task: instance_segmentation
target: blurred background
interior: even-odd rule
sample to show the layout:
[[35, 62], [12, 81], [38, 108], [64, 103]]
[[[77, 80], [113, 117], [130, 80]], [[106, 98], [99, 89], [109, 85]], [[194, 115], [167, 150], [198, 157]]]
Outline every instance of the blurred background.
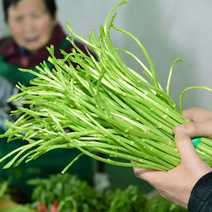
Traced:
[[[212, 15], [211, 10], [212, 2], [209, 0], [197, 1], [199, 0], [180, 0], [176, 1], [164, 0], [163, 1], [153, 0], [147, 1], [143, 0], [129, 0], [128, 3], [123, 5], [116, 10], [117, 14], [114, 24], [130, 32], [140, 40], [148, 52], [154, 63], [159, 81], [165, 90], [169, 71], [171, 65], [176, 58], [181, 57], [183, 62], [177, 62], [174, 68], [173, 77], [171, 81], [170, 95], [178, 106], [179, 96], [184, 89], [191, 86], [211, 86], [211, 81], [212, 75], [211, 71], [212, 65], [212, 44], [211, 40], [212, 34], [212, 28], [211, 23]], [[69, 36], [70, 34], [66, 28], [66, 21], [71, 18], [70, 24], [75, 32], [87, 38], [89, 30], [96, 29], [97, 33], [99, 26], [104, 24], [104, 20], [108, 13], [120, 0], [57, 0], [58, 10], [58, 19]], [[125, 188], [130, 184], [138, 185], [143, 191], [147, 192], [151, 190], [151, 186], [135, 177], [131, 168], [123, 168], [106, 165], [105, 171], [109, 176], [112, 188], [118, 187]], [[206, 109], [212, 109], [212, 92], [204, 90], [192, 90], [185, 94], [183, 101], [183, 109], [194, 107], [200, 107]], [[131, 51], [138, 57], [148, 66], [147, 62], [141, 50], [133, 40], [122, 34], [113, 30], [111, 36], [114, 46], [118, 47]], [[133, 60], [124, 54], [121, 56], [128, 66], [141, 74], [143, 69]], [[3, 19], [3, 14], [0, 12], [0, 37], [10, 33]], [[0, 3], [0, 11], [2, 11], [2, 6]]]

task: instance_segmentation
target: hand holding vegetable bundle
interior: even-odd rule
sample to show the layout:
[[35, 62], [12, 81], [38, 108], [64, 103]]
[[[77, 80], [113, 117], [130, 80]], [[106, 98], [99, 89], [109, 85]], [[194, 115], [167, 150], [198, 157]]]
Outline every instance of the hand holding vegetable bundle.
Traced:
[[[100, 27], [98, 37], [94, 31], [90, 32], [88, 41], [81, 36], [76, 34], [67, 23], [67, 27], [73, 36], [67, 37], [77, 50], [69, 54], [63, 51], [64, 59], [57, 59], [54, 55], [54, 46], [48, 48], [51, 55], [48, 60], [53, 64], [54, 68], [50, 70], [45, 63], [37, 67], [38, 72], [22, 69], [22, 71], [31, 73], [38, 77], [30, 81], [32, 86], [28, 87], [21, 85], [16, 86], [23, 92], [8, 99], [16, 101], [24, 98], [23, 102], [28, 108], [21, 107], [12, 114], [23, 114], [14, 124], [7, 122], [9, 129], [3, 136], [8, 136], [8, 141], [19, 139], [28, 140], [28, 144], [13, 151], [0, 160], [2, 161], [16, 153], [16, 155], [4, 168], [9, 168], [12, 164], [16, 166], [26, 159], [27, 162], [34, 159], [51, 150], [59, 148], [76, 148], [83, 152], [62, 171], [65, 172], [81, 155], [86, 154], [95, 159], [118, 166], [149, 168], [166, 171], [174, 168], [180, 164], [180, 155], [176, 147], [172, 130], [177, 125], [190, 121], [182, 115], [182, 96], [187, 90], [198, 88], [211, 89], [207, 87], [193, 87], [185, 89], [180, 97], [180, 112], [169, 95], [169, 88], [173, 67], [178, 59], [171, 66], [166, 93], [158, 82], [154, 66], [147, 52], [139, 40], [128, 32], [115, 26], [113, 22], [116, 14], [109, 20], [115, 9], [127, 1], [123, 0], [114, 7], [106, 18], [104, 25]], [[110, 37], [111, 28], [128, 35], [139, 45], [149, 62], [150, 70], [134, 55], [126, 50], [115, 48], [112, 44]], [[201, 158], [212, 166], [212, 141], [207, 138], [202, 138], [196, 150]], [[144, 70], [144, 74], [149, 78], [150, 82], [126, 65], [117, 53], [121, 50], [134, 58]], [[99, 62], [88, 52], [89, 56], [83, 53], [74, 43], [75, 38], [79, 39], [89, 46], [99, 57]], [[96, 153], [105, 153], [109, 158], [101, 158]], [[75, 69], [70, 61], [80, 65]], [[126, 160], [120, 161], [119, 158]]]
[[[205, 136], [212, 137], [209, 133], [211, 132], [212, 120], [212, 111], [204, 110], [197, 108], [193, 108], [183, 112], [184, 116], [192, 121], [174, 128], [175, 138], [176, 144], [180, 153], [181, 157], [181, 164], [174, 169], [168, 172], [162, 172], [154, 170], [134, 168], [135, 175], [140, 178], [147, 181], [152, 185], [160, 192], [162, 196], [179, 205], [182, 207], [187, 208], [191, 211], [209, 211], [211, 207], [209, 195], [210, 196], [211, 191], [211, 167], [200, 158], [196, 152], [192, 143], [190, 137], [199, 136]], [[209, 175], [206, 174], [210, 173]]]

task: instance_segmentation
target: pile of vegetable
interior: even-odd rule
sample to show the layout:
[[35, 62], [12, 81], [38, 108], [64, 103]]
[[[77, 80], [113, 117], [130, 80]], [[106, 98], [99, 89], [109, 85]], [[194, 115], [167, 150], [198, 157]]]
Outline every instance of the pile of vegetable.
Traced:
[[[167, 88], [165, 92], [157, 79], [153, 62], [141, 42], [132, 34], [114, 25], [115, 14], [113, 15], [115, 9], [128, 1], [121, 0], [110, 12], [106, 18], [104, 25], [99, 27], [99, 36], [94, 30], [89, 33], [89, 41], [75, 33], [67, 21], [67, 27], [72, 35], [67, 38], [74, 46], [73, 52], [69, 54], [61, 50], [64, 56], [63, 60], [56, 58], [54, 54], [54, 46], [48, 48], [51, 56], [47, 59], [53, 64], [53, 69], [49, 69], [45, 62], [37, 67], [37, 72], [30, 70], [22, 69], [21, 71], [31, 73], [36, 76], [31, 82], [31, 87], [26, 87], [20, 84], [16, 85], [22, 92], [12, 97], [8, 101], [20, 101], [28, 107], [20, 107], [11, 114], [21, 114], [20, 118], [14, 123], [7, 122], [9, 129], [2, 137], [8, 136], [8, 141], [19, 139], [27, 140], [29, 144], [22, 146], [10, 153], [0, 160], [0, 162], [11, 156], [16, 154], [4, 168], [9, 168], [13, 163], [16, 167], [23, 161], [29, 162], [51, 150], [59, 148], [77, 148], [82, 152], [64, 168], [63, 173], [81, 156], [85, 154], [97, 160], [118, 166], [133, 167], [143, 167], [166, 171], [172, 169], [180, 164], [180, 156], [174, 143], [173, 126], [190, 121], [182, 116], [182, 98], [184, 93], [191, 89], [202, 88], [212, 90], [207, 87], [190, 87], [183, 91], [180, 97], [180, 110], [169, 95], [169, 88], [174, 64], [181, 59], [179, 57], [171, 66], [167, 84]], [[149, 68], [132, 53], [126, 50], [114, 47], [110, 37], [110, 32], [112, 28], [131, 37], [139, 46], [149, 62]], [[203, 138], [195, 144], [197, 152], [203, 160], [212, 166], [212, 141], [207, 138]], [[143, 77], [129, 67], [119, 56], [118, 52], [124, 52], [135, 59], [144, 71]], [[87, 44], [87, 55], [78, 49], [74, 42], [76, 38]], [[90, 54], [89, 49], [93, 50], [98, 56], [99, 62]], [[107, 158], [100, 157], [98, 153], [103, 153]], [[77, 68], [73, 67], [72, 62], [78, 64]]]
[[1, 204], [0, 205], [0, 212], [47, 212], [116, 212], [118, 211], [123, 212], [158, 212], [162, 211], [179, 212], [185, 212], [186, 210], [168, 201], [157, 195], [151, 198], [147, 198], [137, 186], [130, 185], [126, 189], [122, 190], [121, 189], [102, 191], [103, 192], [98, 191], [91, 187], [84, 181], [79, 180], [77, 177], [68, 173], [64, 173], [66, 174], [61, 174], [49, 176], [49, 178], [39, 179], [33, 179], [28, 182], [29, 184], [35, 186], [32, 195], [32, 203], [25, 205], [16, 204], [6, 208], [2, 209]]

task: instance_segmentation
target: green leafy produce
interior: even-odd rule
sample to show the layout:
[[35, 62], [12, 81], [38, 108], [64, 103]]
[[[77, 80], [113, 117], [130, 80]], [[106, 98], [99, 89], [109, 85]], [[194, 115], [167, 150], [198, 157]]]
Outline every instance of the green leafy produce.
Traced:
[[186, 210], [157, 195], [149, 199], [142, 192], [137, 186], [130, 185], [126, 189], [122, 190], [120, 189], [103, 191], [103, 192], [96, 191], [93, 187], [89, 186], [85, 181], [82, 181], [75, 176], [68, 173], [62, 174], [52, 175], [48, 178], [44, 179], [33, 179], [28, 182], [34, 186], [32, 197], [33, 207], [37, 208], [38, 204], [41, 203], [48, 206], [50, 208], [52, 204], [55, 200], [58, 201], [58, 205], [57, 210], [60, 212], [116, 212], [158, 212], [162, 211], [171, 212], [185, 212]]
[[166, 199], [165, 199], [159, 195], [157, 195], [151, 198], [152, 199], [147, 199], [146, 203], [145, 212], [187, 212], [187, 210], [183, 208], [182, 208]]
[[85, 182], [80, 180], [75, 176], [68, 173], [63, 174], [65, 175], [60, 174], [56, 175], [53, 175], [46, 179], [33, 179], [28, 182], [35, 187], [32, 196], [33, 205], [36, 207], [41, 203], [50, 207], [55, 200], [59, 202], [57, 210], [61, 212], [69, 212], [70, 210], [76, 212], [85, 212], [89, 211], [96, 212], [118, 212], [116, 211], [125, 212], [129, 212], [133, 211], [140, 212], [144, 212], [145, 210], [146, 196], [135, 186], [129, 186], [126, 190], [116, 189], [115, 191], [111, 190], [108, 190], [104, 192], [100, 192], [96, 190]]
[[9, 181], [5, 181], [1, 179], [0, 188], [0, 198], [2, 199], [3, 198], [4, 199], [11, 200], [11, 195], [10, 194], [9, 187], [10, 181], [8, 180]]
[[185, 212], [186, 210], [178, 206], [163, 198], [157, 194], [150, 198], [145, 195], [137, 186], [129, 185], [125, 190], [118, 189], [99, 192], [85, 182], [77, 178], [77, 176], [66, 173], [64, 174], [51, 175], [47, 178], [38, 178], [29, 180], [28, 183], [34, 187], [30, 204], [14, 204], [16, 203], [11, 201], [12, 205], [5, 205], [2, 208], [2, 201], [0, 201], [0, 212], [34, 212], [38, 211], [45, 212], [118, 212], [167, 212]]
[[139, 189], [138, 187], [130, 185], [125, 190], [117, 189], [114, 191], [110, 190], [106, 192], [106, 199], [107, 211], [110, 212], [117, 212], [117, 211], [121, 212], [130, 211], [141, 212], [145, 212], [146, 201], [146, 197], [144, 195]]
[[103, 200], [102, 193], [95, 191], [95, 189], [88, 185], [86, 181], [82, 181], [75, 176], [67, 173], [63, 174], [65, 175], [60, 174], [56, 175], [52, 175], [48, 178], [44, 179], [33, 179], [27, 182], [34, 187], [32, 197], [33, 206], [36, 208], [41, 203], [49, 207], [50, 208], [53, 202], [56, 201], [58, 202], [58, 208], [57, 206], [58, 211], [65, 212], [70, 212], [70, 208], [74, 212], [80, 211], [84, 212], [89, 211], [101, 212], [105, 210], [105, 205], [103, 204]]
[[[27, 140], [29, 144], [21, 147], [6, 155], [1, 161], [16, 154], [5, 167], [6, 169], [12, 165], [18, 166], [24, 159], [28, 162], [35, 159], [47, 152], [59, 148], [76, 148], [83, 152], [64, 168], [63, 173], [69, 168], [74, 161], [84, 154], [101, 161], [118, 166], [133, 167], [142, 167], [168, 171], [180, 164], [180, 156], [174, 143], [173, 126], [190, 121], [182, 116], [182, 98], [184, 93], [191, 89], [202, 88], [212, 90], [208, 87], [190, 87], [183, 91], [180, 97], [180, 109], [178, 110], [176, 105], [169, 95], [169, 88], [174, 64], [181, 59], [178, 58], [171, 67], [166, 92], [158, 82], [153, 62], [141, 42], [132, 34], [114, 25], [114, 21], [116, 14], [112, 15], [115, 9], [127, 1], [121, 0], [110, 12], [106, 18], [104, 25], [99, 27], [99, 37], [94, 30], [89, 34], [89, 41], [74, 32], [68, 22], [67, 27], [72, 35], [68, 38], [77, 49], [68, 54], [63, 51], [64, 59], [57, 59], [54, 55], [54, 46], [49, 47], [50, 56], [48, 60], [53, 64], [54, 68], [50, 70], [45, 63], [37, 67], [38, 72], [24, 69], [20, 71], [33, 73], [37, 77], [31, 81], [31, 86], [16, 85], [22, 91], [8, 100], [13, 101], [21, 100], [28, 108], [19, 107], [13, 114], [22, 114], [18, 120], [14, 123], [7, 122], [9, 129], [3, 136], [8, 136], [8, 141], [19, 139]], [[114, 47], [111, 41], [110, 32], [112, 28], [129, 36], [137, 43], [148, 60], [150, 69], [132, 53], [126, 50]], [[196, 149], [201, 158], [212, 166], [212, 141], [207, 138], [202, 138]], [[141, 66], [144, 71], [144, 78], [125, 64], [118, 54], [120, 51], [132, 56]], [[98, 55], [99, 61], [96, 61], [92, 55], [87, 56], [74, 45], [74, 38], [81, 40]], [[77, 68], [73, 68], [72, 62], [79, 64]], [[102, 153], [108, 157], [102, 158], [97, 153]], [[134, 160], [136, 163], [129, 162]], [[120, 161], [120, 157], [124, 162]]]

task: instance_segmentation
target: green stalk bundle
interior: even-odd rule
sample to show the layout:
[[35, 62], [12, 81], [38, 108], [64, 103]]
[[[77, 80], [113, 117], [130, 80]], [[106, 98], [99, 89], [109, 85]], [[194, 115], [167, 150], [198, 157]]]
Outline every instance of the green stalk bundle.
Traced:
[[[158, 82], [153, 63], [145, 48], [137, 38], [128, 32], [113, 25], [116, 14], [112, 16], [115, 9], [127, 1], [121, 0], [110, 12], [106, 18], [104, 25], [99, 28], [99, 36], [93, 31], [89, 33], [89, 41], [74, 32], [67, 21], [67, 27], [73, 36], [67, 37], [76, 49], [69, 54], [63, 51], [64, 59], [57, 59], [54, 55], [54, 46], [49, 47], [50, 56], [48, 60], [53, 64], [54, 68], [50, 70], [44, 62], [41, 66], [37, 66], [37, 72], [23, 69], [21, 71], [31, 73], [37, 77], [30, 81], [32, 86], [28, 87], [18, 84], [17, 86], [22, 92], [11, 97], [9, 101], [22, 101], [28, 108], [20, 107], [13, 114], [22, 114], [18, 120], [14, 123], [7, 122], [9, 129], [2, 137], [8, 137], [8, 141], [23, 139], [30, 143], [20, 147], [2, 158], [0, 162], [11, 156], [16, 154], [4, 168], [8, 168], [12, 165], [18, 166], [24, 159], [28, 162], [51, 150], [59, 148], [78, 148], [82, 153], [72, 161], [64, 168], [63, 173], [81, 156], [85, 154], [99, 161], [119, 166], [149, 168], [166, 171], [172, 169], [180, 164], [180, 156], [175, 145], [173, 131], [173, 127], [189, 121], [182, 114], [182, 97], [186, 90], [198, 88], [211, 89], [207, 87], [191, 87], [186, 89], [180, 97], [180, 107], [179, 112], [176, 105], [169, 95], [170, 82], [174, 65], [180, 58], [175, 61], [171, 67], [167, 85], [166, 93]], [[132, 53], [122, 49], [115, 48], [111, 42], [110, 33], [111, 28], [130, 36], [139, 46], [149, 62], [150, 70]], [[212, 166], [212, 141], [207, 138], [202, 138], [196, 150], [203, 160]], [[120, 50], [134, 58], [141, 66], [149, 80], [147, 80], [125, 64], [118, 54]], [[79, 39], [95, 52], [100, 60], [98, 61], [87, 51], [88, 55], [84, 54], [74, 43], [74, 39]], [[71, 61], [78, 64], [77, 68], [73, 67]], [[103, 153], [106, 157], [100, 157], [98, 153]]]

